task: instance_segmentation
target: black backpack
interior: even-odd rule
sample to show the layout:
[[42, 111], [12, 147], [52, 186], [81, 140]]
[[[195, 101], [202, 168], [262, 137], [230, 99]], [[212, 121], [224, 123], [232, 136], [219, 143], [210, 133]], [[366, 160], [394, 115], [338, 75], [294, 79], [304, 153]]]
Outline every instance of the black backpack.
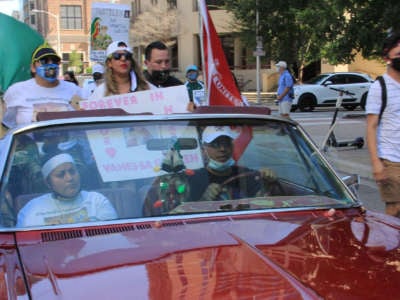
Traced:
[[382, 92], [382, 102], [380, 112], [379, 114], [378, 125], [381, 121], [382, 115], [386, 107], [387, 101], [387, 93], [386, 84], [384, 79], [383, 76], [379, 76], [375, 79], [378, 80], [381, 86]]

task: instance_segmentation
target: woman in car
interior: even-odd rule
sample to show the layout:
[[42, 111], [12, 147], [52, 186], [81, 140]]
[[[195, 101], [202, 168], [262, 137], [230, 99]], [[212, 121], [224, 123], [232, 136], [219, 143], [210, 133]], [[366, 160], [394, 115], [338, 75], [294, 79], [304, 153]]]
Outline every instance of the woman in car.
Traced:
[[44, 179], [51, 192], [33, 199], [26, 204], [20, 211], [17, 218], [17, 227], [36, 226], [62, 224], [117, 219], [117, 214], [114, 208], [108, 199], [100, 193], [84, 191], [81, 190], [80, 176], [73, 158], [70, 154], [64, 153], [59, 153], [46, 160], [41, 169]]

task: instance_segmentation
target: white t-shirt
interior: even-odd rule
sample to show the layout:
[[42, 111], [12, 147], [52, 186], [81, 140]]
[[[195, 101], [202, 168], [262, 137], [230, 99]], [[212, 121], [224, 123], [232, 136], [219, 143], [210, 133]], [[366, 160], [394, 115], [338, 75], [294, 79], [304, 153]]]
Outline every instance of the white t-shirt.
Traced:
[[10, 86], [4, 94], [4, 100], [6, 104], [6, 111], [3, 118], [3, 123], [10, 128], [17, 126], [17, 125], [28, 124], [36, 120], [36, 115], [38, 112], [49, 111], [62, 111], [73, 110], [73, 108], [70, 104], [71, 99], [75, 96], [82, 98], [83, 94], [82, 89], [73, 83], [62, 80], [59, 80], [59, 84], [54, 87], [44, 87], [37, 84], [35, 79], [33, 78], [28, 80], [16, 83]]
[[[394, 162], [400, 162], [400, 83], [394, 80], [389, 75], [385, 74], [383, 76], [386, 84], [387, 92], [387, 104], [382, 116], [377, 132], [378, 157]], [[372, 114], [379, 115], [382, 103], [382, 90], [380, 82], [376, 81], [370, 86], [366, 104], [366, 114]]]
[[115, 219], [118, 217], [114, 208], [108, 199], [100, 193], [94, 192], [81, 191], [75, 199], [70, 201], [64, 201], [53, 198], [53, 194], [49, 193], [33, 199], [26, 204], [20, 211], [17, 218], [17, 227], [37, 226], [48, 225], [64, 224], [103, 220], [110, 220]]

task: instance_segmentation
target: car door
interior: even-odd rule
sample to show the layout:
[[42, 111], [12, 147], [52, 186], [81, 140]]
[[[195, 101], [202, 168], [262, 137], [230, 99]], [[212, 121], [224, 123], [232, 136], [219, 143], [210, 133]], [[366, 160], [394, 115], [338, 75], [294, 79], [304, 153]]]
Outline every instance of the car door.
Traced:
[[355, 94], [355, 95], [351, 97], [356, 99], [354, 100], [358, 103], [359, 103], [364, 93], [368, 92], [369, 87], [371, 83], [368, 79], [360, 75], [354, 74], [350, 74], [346, 75], [346, 82], [345, 89]]
[[[334, 74], [328, 78], [322, 83], [323, 93], [321, 93], [321, 99], [323, 104], [335, 104], [337, 99], [339, 95], [339, 92], [333, 89], [346, 89], [346, 75], [344, 74]], [[349, 98], [349, 96], [344, 96], [343, 99]]]

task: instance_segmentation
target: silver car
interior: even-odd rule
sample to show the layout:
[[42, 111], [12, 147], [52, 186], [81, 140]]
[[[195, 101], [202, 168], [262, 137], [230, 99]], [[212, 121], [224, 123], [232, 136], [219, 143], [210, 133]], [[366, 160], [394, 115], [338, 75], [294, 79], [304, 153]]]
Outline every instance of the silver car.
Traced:
[[359, 106], [364, 109], [367, 95], [369, 87], [373, 80], [367, 74], [344, 72], [342, 73], [323, 73], [300, 85], [296, 85], [294, 88], [294, 97], [292, 105], [292, 111], [299, 109], [302, 111], [313, 111], [315, 107], [320, 107], [335, 106], [339, 93], [337, 89], [348, 91], [350, 93], [343, 95], [342, 105], [345, 109], [352, 110]]

